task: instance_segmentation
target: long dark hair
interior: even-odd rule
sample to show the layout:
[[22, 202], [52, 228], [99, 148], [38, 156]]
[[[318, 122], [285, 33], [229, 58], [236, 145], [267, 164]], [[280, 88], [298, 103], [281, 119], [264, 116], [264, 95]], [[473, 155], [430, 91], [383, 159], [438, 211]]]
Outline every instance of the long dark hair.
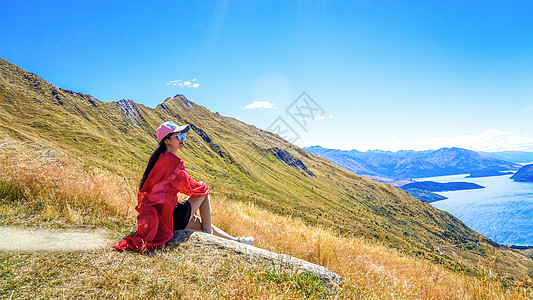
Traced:
[[157, 149], [153, 152], [149, 160], [145, 171], [139, 185], [139, 189], [143, 189], [142, 188], [148, 176], [162, 153], [166, 152], [167, 148], [166, 147], [165, 140], [169, 139], [172, 135], [174, 133], [170, 133], [164, 137], [159, 143], [159, 145]]

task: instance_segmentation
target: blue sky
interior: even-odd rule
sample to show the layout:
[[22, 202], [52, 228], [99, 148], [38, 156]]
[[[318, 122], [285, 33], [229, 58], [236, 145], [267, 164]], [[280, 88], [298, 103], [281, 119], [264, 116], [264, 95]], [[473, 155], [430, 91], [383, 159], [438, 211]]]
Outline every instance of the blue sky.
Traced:
[[[90, 94], [102, 101], [115, 101], [125, 98], [152, 107], [179, 93], [214, 112], [233, 117], [263, 129], [290, 129], [288, 138], [300, 146], [319, 145], [330, 148], [367, 150], [432, 149], [455, 146], [484, 151], [513, 150], [533, 150], [533, 5], [528, 1], [185, 1], [86, 1], [2, 1], [0, 24], [0, 56], [60, 87]], [[293, 112], [297, 106], [305, 113], [304, 98], [315, 108], [304, 123]]]

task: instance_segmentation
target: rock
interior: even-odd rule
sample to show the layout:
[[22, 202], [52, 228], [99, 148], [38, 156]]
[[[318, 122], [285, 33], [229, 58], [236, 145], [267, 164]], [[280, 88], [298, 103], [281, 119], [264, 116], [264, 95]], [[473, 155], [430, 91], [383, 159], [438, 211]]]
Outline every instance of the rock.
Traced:
[[272, 147], [274, 148], [265, 149], [264, 151], [268, 153], [272, 153], [277, 159], [282, 161], [289, 166], [297, 168], [303, 171], [309, 176], [311, 177], [315, 177], [314, 173], [311, 172], [305, 165], [301, 160], [295, 158], [295, 157], [285, 150], [281, 149], [277, 147]]
[[88, 98], [89, 103], [90, 103], [94, 106], [98, 107], [98, 102], [101, 102], [92, 96], [90, 95], [88, 95], [88, 96], [89, 100]]
[[217, 237], [213, 235], [185, 230], [177, 230], [174, 232], [175, 236], [166, 245], [178, 244], [186, 242], [190, 242], [199, 243], [207, 246], [219, 248], [232, 251], [251, 259], [261, 261], [266, 261], [272, 263], [276, 268], [287, 267], [297, 272], [304, 273], [318, 277], [321, 281], [334, 286], [338, 286], [344, 283], [344, 278], [322, 266], [318, 265], [284, 254], [278, 254], [253, 246]]
[[194, 103], [188, 99], [183, 95], [181, 94], [179, 94], [174, 97], [175, 98], [177, 98], [181, 104], [182, 105], [187, 108], [189, 109], [193, 109], [194, 107]]
[[139, 126], [144, 120], [144, 119], [132, 100], [123, 99], [116, 102], [120, 109], [123, 114], [132, 121], [135, 125]]
[[207, 133], [200, 128], [196, 126], [193, 124], [189, 124], [192, 130], [196, 133], [208, 144], [212, 142], [211, 138], [207, 135]]

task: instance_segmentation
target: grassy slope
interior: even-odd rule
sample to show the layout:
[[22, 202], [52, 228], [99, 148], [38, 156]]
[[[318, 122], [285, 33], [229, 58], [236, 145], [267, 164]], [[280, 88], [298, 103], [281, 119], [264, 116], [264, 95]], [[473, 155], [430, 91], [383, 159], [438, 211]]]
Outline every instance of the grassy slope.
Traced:
[[[180, 153], [194, 179], [207, 181], [212, 190], [227, 199], [252, 203], [275, 213], [294, 216], [309, 224], [319, 224], [332, 228], [339, 234], [353, 234], [376, 240], [407, 253], [455, 268], [473, 269], [481, 257], [488, 258], [488, 253], [480, 246], [474, 246], [469, 249], [448, 248], [446, 255], [440, 255], [436, 248], [446, 245], [478, 242], [480, 236], [452, 216], [414, 198], [402, 190], [348, 172], [321, 158], [312, 155], [276, 136], [231, 118], [217, 115], [181, 96], [170, 98], [154, 109], [135, 103], [143, 118], [136, 124], [124, 116], [115, 102], [103, 103], [87, 95], [71, 93], [56, 87], [36, 76], [0, 59], [0, 133], [22, 141], [37, 141], [49, 148], [61, 150], [82, 163], [84, 169], [103, 168], [134, 182], [141, 173], [149, 155], [155, 146], [154, 131], [160, 123], [167, 120], [194, 125], [195, 129], [188, 136], [186, 150]], [[501, 270], [512, 273], [531, 272], [531, 266], [505, 249], [497, 249]], [[266, 150], [273, 147], [284, 149], [303, 162], [317, 177], [310, 177], [298, 169], [288, 166]]]
[[[213, 219], [217, 225], [232, 234], [254, 235], [257, 239], [256, 245], [265, 249], [298, 257], [324, 266], [344, 277], [347, 282], [331, 296], [325, 286], [312, 277], [295, 275], [289, 270], [273, 269], [270, 265], [251, 262], [224, 251], [190, 243], [165, 249], [148, 256], [132, 253], [116, 253], [107, 249], [85, 252], [68, 252], [64, 251], [21, 253], [14, 252], [0, 253], [0, 298], [102, 298], [209, 298], [248, 299], [323, 299], [330, 296], [340, 299], [530, 299], [533, 291], [529, 282], [522, 280], [508, 286], [509, 281], [496, 272], [493, 259], [480, 261], [474, 276], [464, 272], [452, 272], [430, 262], [404, 256], [392, 249], [369, 242], [359, 237], [339, 236], [330, 229], [305, 225], [300, 219], [277, 215], [250, 204], [232, 201], [217, 193], [212, 193]], [[107, 227], [115, 237], [114, 242], [128, 230], [134, 230], [133, 216], [125, 208], [134, 206], [136, 188], [116, 175], [96, 169], [86, 170], [60, 153], [45, 149], [34, 143], [25, 143], [4, 137], [0, 142], [0, 169], [9, 171], [0, 173], [0, 225], [8, 224], [35, 227], [64, 227], [68, 228]]]

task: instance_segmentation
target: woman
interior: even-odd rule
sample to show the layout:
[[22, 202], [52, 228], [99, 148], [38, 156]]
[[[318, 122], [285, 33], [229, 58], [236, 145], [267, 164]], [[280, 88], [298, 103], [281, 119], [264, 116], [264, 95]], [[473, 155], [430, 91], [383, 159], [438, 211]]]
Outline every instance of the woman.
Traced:
[[[172, 238], [175, 230], [182, 229], [200, 231], [231, 240], [237, 241], [252, 245], [253, 237], [233, 237], [211, 224], [211, 212], [208, 186], [203, 182], [197, 182], [191, 179], [184, 166], [183, 160], [176, 156], [177, 150], [184, 149], [185, 133], [191, 129], [189, 125], [178, 126], [172, 122], [164, 122], [157, 130], [156, 134], [159, 146], [150, 157], [147, 167], [141, 180], [138, 195], [137, 215], [138, 231], [134, 237], [128, 237], [112, 248], [120, 250], [130, 249], [141, 252], [147, 252], [152, 251], [154, 246], [162, 246]], [[178, 204], [177, 193], [182, 193], [190, 196], [183, 202]], [[198, 209], [201, 217], [193, 215]]]

